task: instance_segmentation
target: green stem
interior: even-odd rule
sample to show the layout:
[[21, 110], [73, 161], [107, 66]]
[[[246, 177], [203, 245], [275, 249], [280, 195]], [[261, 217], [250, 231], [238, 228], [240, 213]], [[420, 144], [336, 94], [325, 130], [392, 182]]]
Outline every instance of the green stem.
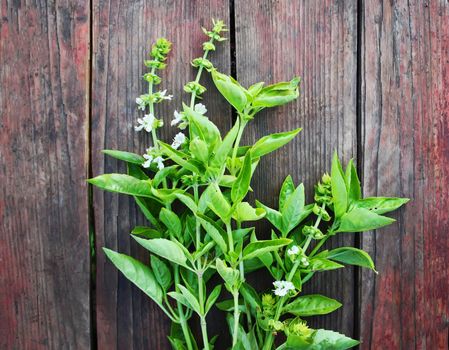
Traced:
[[[153, 93], [153, 81], [150, 81], [149, 84], [148, 88], [148, 92], [150, 97], [149, 110], [151, 115], [152, 114], [154, 117], [154, 102], [150, 99], [152, 98], [151, 96]], [[158, 141], [156, 132], [155, 128], [152, 128], [151, 135], [152, 135], [153, 147], [154, 145], [155, 149], [158, 149], [159, 146], [157, 141]], [[150, 73], [152, 76], [155, 72], [155, 67], [152, 67]]]
[[[203, 69], [203, 66], [200, 66], [197, 73], [195, 80], [196, 83], [199, 83]], [[196, 93], [195, 90], [192, 94], [190, 104], [190, 108], [194, 108], [195, 101], [196, 97]], [[210, 50], [205, 50], [203, 55], [203, 59], [206, 59], [208, 55], [209, 51]], [[208, 41], [211, 43], [213, 43], [214, 39], [212, 38]]]
[[201, 318], [200, 316], [201, 328], [202, 336], [205, 350], [209, 350], [209, 344], [207, 330], [207, 321], [206, 321], [204, 305], [205, 304], [204, 295], [203, 271], [203, 270], [197, 272], [199, 291], [199, 299]]
[[[189, 350], [193, 350], [193, 346], [191, 340], [189, 328], [186, 317], [184, 313], [183, 306], [178, 300], [177, 302], [177, 310], [178, 308], [179, 319], [183, 334], [186, 342], [187, 348]], [[179, 280], [180, 280], [179, 275], [179, 266], [175, 265], [174, 269], [175, 289], [179, 292], [178, 288]]]
[[234, 308], [234, 318], [233, 337], [233, 347], [236, 346], [238, 338], [238, 330], [240, 313], [239, 306], [239, 301], [238, 303], [239, 296], [239, 292], [238, 290], [233, 292]]
[[244, 119], [243, 117], [239, 117], [240, 119], [240, 123], [238, 132], [234, 145], [231, 161], [231, 173], [234, 174], [235, 170], [235, 162], [237, 155], [238, 150], [243, 132], [247, 123]]

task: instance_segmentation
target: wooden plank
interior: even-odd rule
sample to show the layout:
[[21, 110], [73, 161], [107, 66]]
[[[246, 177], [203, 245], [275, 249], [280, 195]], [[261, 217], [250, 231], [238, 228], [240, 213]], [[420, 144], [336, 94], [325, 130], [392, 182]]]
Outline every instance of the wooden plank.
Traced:
[[90, 349], [90, 311], [89, 304], [90, 258], [86, 183], [88, 164], [88, 115], [89, 3], [84, 1], [30, 2], [5, 0], [1, 2], [0, 43], [0, 181], [1, 185], [0, 204], [0, 349]]
[[[146, 69], [143, 64], [152, 43], [158, 37], [165, 36], [173, 42], [173, 50], [169, 57], [167, 69], [162, 72], [162, 87], [175, 95], [174, 101], [157, 106], [157, 114], [165, 120], [167, 127], [162, 130], [162, 139], [171, 140], [177, 129], [169, 126], [175, 109], [180, 109], [182, 100], [188, 101], [182, 87], [188, 81], [194, 79], [195, 70], [190, 65], [191, 59], [202, 55], [201, 43], [206, 39], [201, 30], [200, 25], [209, 27], [211, 17], [220, 18], [228, 22], [228, 1], [205, 1], [195, 5], [188, 1], [165, 2], [161, 1], [120, 2], [116, 1], [94, 1], [94, 33], [93, 81], [93, 108], [92, 141], [93, 171], [95, 175], [105, 172], [126, 172], [123, 164], [100, 154], [101, 149], [118, 149], [143, 153], [151, 141], [141, 133], [137, 133], [132, 129], [141, 113], [136, 110], [135, 98], [147, 90], [141, 77]], [[97, 248], [97, 329], [99, 349], [168, 349], [169, 321], [158, 307], [120, 275], [99, 249], [104, 246], [144, 259], [148, 257], [129, 237], [129, 232], [135, 225], [144, 221], [132, 199], [95, 190], [94, 195], [96, 244]], [[210, 118], [222, 128], [229, 128], [231, 112], [220, 99], [215, 89], [211, 88], [211, 93], [204, 95]], [[229, 42], [220, 43], [216, 53], [211, 54], [211, 60], [223, 71], [228, 72], [230, 65]], [[202, 80], [208, 88], [212, 86], [205, 74]], [[212, 329], [211, 334], [217, 333]]]
[[[253, 186], [255, 196], [270, 206], [275, 206], [278, 200], [277, 195], [284, 177], [291, 173], [296, 183], [305, 182], [308, 201], [312, 201], [313, 186], [320, 178], [324, 171], [329, 171], [333, 150], [337, 149], [345, 161], [356, 155], [356, 17], [356, 1], [301, 1], [237, 0], [235, 4], [236, 52], [237, 78], [246, 86], [259, 81], [270, 83], [290, 79], [295, 75], [301, 76], [303, 81], [301, 97], [295, 102], [281, 108], [261, 112], [247, 129], [245, 142], [253, 142], [265, 134], [304, 127], [297, 139], [281, 150], [261, 161]], [[311, 321], [313, 326], [330, 328], [352, 335], [354, 323], [354, 272], [350, 267], [340, 271], [318, 274], [306, 290], [319, 292], [342, 301], [345, 306], [334, 314]], [[350, 235], [335, 237], [330, 246], [354, 245], [354, 238]], [[258, 227], [259, 235], [269, 236], [269, 226], [265, 224]], [[259, 286], [269, 288], [269, 280]]]
[[413, 200], [395, 216], [399, 220], [396, 224], [373, 235], [364, 236], [362, 244], [374, 257], [380, 274], [375, 278], [369, 272], [362, 275], [361, 311], [361, 336], [364, 349], [446, 349], [448, 345], [449, 296], [449, 238], [448, 233], [449, 215], [447, 209], [449, 202], [449, 104], [449, 4], [445, 1], [417, 1], [382, 2], [370, 0], [365, 2], [363, 10], [362, 93], [364, 190], [369, 196], [378, 194], [409, 197]]

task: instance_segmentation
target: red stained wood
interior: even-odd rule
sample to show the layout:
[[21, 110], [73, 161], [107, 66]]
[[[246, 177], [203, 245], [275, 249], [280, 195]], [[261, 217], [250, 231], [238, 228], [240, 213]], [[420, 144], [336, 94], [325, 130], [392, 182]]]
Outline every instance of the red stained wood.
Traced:
[[[173, 101], [156, 106], [157, 117], [162, 117], [167, 126], [162, 130], [161, 139], [170, 140], [178, 130], [169, 126], [174, 110], [181, 108], [181, 100], [188, 101], [189, 96], [183, 92], [184, 83], [194, 79], [196, 71], [190, 64], [191, 59], [202, 55], [202, 43], [207, 37], [201, 32], [201, 26], [211, 27], [211, 18], [220, 18], [229, 23], [229, 6], [227, 1], [210, 1], [197, 2], [187, 1], [168, 2], [164, 1], [120, 2], [94, 1], [93, 46], [93, 79], [92, 142], [93, 174], [116, 172], [126, 172], [123, 163], [105, 157], [99, 152], [103, 149], [118, 149], [143, 153], [151, 141], [142, 133], [136, 133], [133, 128], [141, 114], [136, 108], [135, 98], [147, 91], [147, 85], [140, 78], [147, 69], [142, 60], [147, 59], [150, 47], [157, 38], [163, 36], [173, 42], [173, 50], [169, 56], [167, 69], [161, 73], [164, 82], [159, 86], [175, 96]], [[97, 283], [96, 288], [98, 349], [168, 349], [169, 320], [150, 299], [123, 277], [105, 257], [101, 250], [103, 246], [144, 259], [148, 257], [130, 238], [129, 233], [135, 225], [146, 223], [132, 198], [94, 190], [95, 227], [97, 254]], [[229, 129], [232, 113], [213, 87], [206, 73], [201, 80], [211, 90], [203, 97], [209, 111], [208, 116], [222, 129]], [[230, 63], [229, 42], [217, 44], [218, 51], [209, 55], [212, 62], [222, 71], [229, 72]], [[215, 334], [224, 327], [225, 323], [210, 322], [210, 335]]]
[[410, 197], [412, 201], [396, 215], [397, 223], [374, 234], [363, 236], [362, 244], [374, 257], [380, 274], [375, 278], [369, 273], [362, 273], [360, 309], [362, 349], [444, 349], [448, 348], [449, 303], [449, 275], [447, 267], [449, 262], [448, 210], [449, 198], [449, 60], [449, 4], [445, 1], [411, 1], [390, 2], [366, 1], [363, 11], [362, 80], [362, 113], [364, 189], [367, 195], [379, 194]]
[[0, 206], [0, 349], [90, 349], [90, 327], [89, 288], [90, 272], [87, 187], [85, 182], [88, 166], [88, 112], [89, 3], [80, 1], [42, 2], [2, 1], [0, 7], [1, 16], [0, 31], [0, 179], [1, 186]]
[[[357, 10], [354, 2], [317, 1], [261, 1], [237, 0], [235, 4], [237, 78], [246, 86], [262, 80], [268, 83], [289, 80], [296, 75], [302, 76], [301, 96], [297, 101], [282, 107], [261, 112], [247, 128], [245, 141], [250, 143], [267, 134], [303, 127], [303, 130], [293, 142], [261, 161], [253, 182], [254, 196], [270, 206], [277, 208], [277, 194], [285, 177], [290, 173], [296, 183], [304, 182], [307, 190], [307, 202], [313, 202], [313, 186], [325, 171], [330, 171], [330, 161], [335, 148], [346, 161], [356, 155], [356, 94]], [[318, 274], [304, 292], [319, 292], [339, 300], [345, 305], [340, 310], [328, 316], [312, 320], [312, 326], [332, 328], [352, 336], [354, 325], [354, 269], [348, 268], [338, 271]], [[349, 234], [335, 237], [330, 246], [354, 246], [354, 237]], [[258, 235], [267, 237], [270, 233], [269, 226], [265, 223], [258, 226]], [[271, 281], [266, 279], [261, 283], [254, 280], [261, 288], [272, 288]]]

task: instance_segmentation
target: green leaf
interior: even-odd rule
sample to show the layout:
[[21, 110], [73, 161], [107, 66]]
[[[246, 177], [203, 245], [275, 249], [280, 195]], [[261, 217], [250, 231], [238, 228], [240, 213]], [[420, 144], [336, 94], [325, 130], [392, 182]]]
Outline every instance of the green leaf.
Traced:
[[324, 258], [314, 257], [309, 261], [310, 265], [308, 266], [308, 270], [313, 271], [325, 271], [334, 270], [339, 268], [343, 268], [345, 266], [330, 260]]
[[217, 148], [214, 156], [210, 162], [210, 165], [212, 168], [221, 169], [228, 155], [232, 150], [232, 148], [240, 127], [239, 119], [238, 118], [235, 124], [225, 137], [219, 147]]
[[209, 157], [209, 152], [208, 145], [202, 140], [197, 137], [194, 138], [194, 139], [190, 141], [189, 145], [189, 149], [194, 158], [197, 159], [203, 163], [207, 165]]
[[189, 195], [185, 193], [177, 193], [176, 196], [183, 204], [195, 214], [198, 210], [198, 208], [193, 198]]
[[217, 285], [212, 291], [207, 299], [205, 307], [205, 314], [207, 314], [215, 303], [220, 295], [222, 287], [222, 285]]
[[138, 165], [131, 163], [128, 162], [127, 165], [127, 171], [128, 175], [129, 175], [140, 180], [147, 180], [149, 179], [148, 175], [144, 172], [142, 167]]
[[277, 211], [268, 207], [256, 200], [256, 206], [265, 210], [266, 214], [266, 218], [269, 220], [272, 225], [276, 227], [279, 231], [284, 232], [284, 224], [282, 219], [282, 215]]
[[264, 82], [260, 82], [252, 85], [248, 88], [248, 92], [251, 96], [255, 97], [262, 89], [264, 85]]
[[304, 217], [304, 210], [305, 202], [304, 187], [301, 183], [288, 198], [281, 211], [284, 231], [282, 233], [286, 234], [299, 224], [299, 223]]
[[313, 345], [319, 345], [317, 349], [324, 350], [346, 350], [358, 345], [359, 341], [350, 338], [344, 335], [330, 330], [318, 329], [315, 333], [313, 337]]
[[176, 243], [169, 240], [160, 238], [158, 239], [152, 239], [148, 240], [132, 236], [136, 241], [146, 249], [153, 253], [162, 257], [174, 263], [182, 266], [187, 267], [186, 263], [187, 259], [183, 251]]
[[160, 305], [162, 302], [163, 296], [163, 292], [161, 288], [158, 284], [150, 268], [137, 260], [124, 254], [121, 254], [106, 248], [102, 248], [106, 255], [116, 267], [116, 268], [122, 272], [125, 277], [133, 283], [153, 300]]
[[199, 214], [198, 218], [197, 218], [208, 234], [220, 248], [224, 253], [226, 253], [228, 248], [226, 242], [223, 237], [227, 234], [217, 225], [209, 218], [203, 215]]
[[341, 217], [341, 222], [339, 227], [336, 232], [360, 232], [372, 230], [388, 225], [396, 221], [391, 218], [379, 215], [374, 212], [367, 209], [361, 208], [355, 208], [347, 213]]
[[294, 301], [284, 306], [283, 311], [292, 314], [296, 316], [305, 316], [324, 315], [330, 313], [334, 311], [342, 306], [342, 304], [335, 300], [319, 294], [315, 294], [313, 295], [309, 295], [296, 297]]
[[237, 284], [240, 276], [239, 271], [226, 266], [225, 262], [218, 258], [216, 260], [216, 267], [217, 271], [224, 281], [228, 290], [232, 290]]
[[334, 207], [334, 211], [336, 218], [340, 218], [345, 214], [348, 207], [348, 195], [346, 187], [346, 184], [341, 166], [337, 153], [335, 152], [333, 157], [331, 175], [331, 185], [333, 200]]
[[346, 350], [358, 345], [359, 343], [358, 341], [345, 336], [336, 332], [326, 330], [322, 329], [317, 329], [314, 333], [311, 340], [307, 341], [301, 336], [290, 334], [287, 339], [286, 343], [282, 344], [277, 350]]
[[161, 236], [162, 236], [160, 232], [149, 227], [143, 226], [136, 226], [131, 232], [132, 234], [140, 236], [144, 238], [150, 239], [157, 238], [161, 238]]
[[287, 132], [280, 133], [268, 135], [260, 139], [252, 146], [251, 151], [253, 158], [257, 158], [265, 155], [283, 146], [292, 140], [301, 130], [300, 128]]
[[285, 179], [283, 183], [280, 191], [279, 200], [279, 211], [283, 211], [284, 206], [286, 202], [290, 196], [295, 190], [295, 186], [291, 176], [289, 174]]
[[279, 106], [287, 103], [291, 101], [296, 99], [299, 95], [298, 85], [300, 81], [298, 77], [289, 82], [282, 82], [268, 86], [264, 88], [254, 97], [252, 105], [256, 107], [270, 107]]
[[377, 214], [382, 214], [387, 213], [393, 211], [397, 209], [408, 202], [410, 202], [408, 198], [383, 197], [382, 197], [369, 197], [353, 202], [354, 207], [367, 209]]
[[261, 307], [262, 304], [259, 295], [254, 288], [250, 285], [246, 283], [241, 284], [240, 292], [247, 304], [249, 304], [253, 310], [255, 310], [260, 307]]
[[205, 116], [195, 111], [183, 103], [184, 113], [187, 117], [189, 121], [189, 129], [191, 136], [191, 140], [193, 140], [197, 137], [204, 142], [206, 147], [208, 147], [210, 151], [214, 150], [221, 142], [220, 132], [215, 124], [211, 121]]
[[349, 202], [352, 202], [360, 199], [361, 197], [361, 188], [359, 179], [357, 173], [357, 171], [354, 164], [353, 159], [351, 159], [348, 164], [347, 166], [345, 175], [346, 187], [348, 191], [348, 196]]
[[182, 225], [180, 220], [176, 214], [172, 211], [166, 208], [162, 208], [159, 215], [160, 220], [164, 223], [164, 225], [168, 228], [169, 232], [173, 234], [178, 238], [182, 236]]
[[267, 252], [274, 251], [280, 249], [280, 248], [289, 244], [293, 241], [285, 238], [279, 238], [281, 239], [267, 240], [263, 240], [249, 243], [243, 251], [243, 259], [246, 260], [256, 257]]
[[161, 230], [161, 226], [156, 218], [151, 212], [148, 204], [145, 200], [145, 199], [140, 197], [134, 196], [134, 198], [139, 207], [144, 215], [152, 225], [156, 227], [157, 229]]
[[193, 164], [187, 160], [188, 156], [184, 153], [174, 149], [169, 145], [159, 140], [158, 142], [161, 147], [163, 151], [169, 158], [182, 167], [195, 173], [200, 173], [199, 169]]
[[123, 174], [104, 174], [88, 180], [88, 182], [102, 189], [110, 192], [114, 192], [131, 195], [137, 196], [150, 197], [154, 197], [151, 191], [151, 184], [149, 180], [139, 180], [131, 176]]
[[154, 255], [151, 255], [150, 259], [152, 268], [156, 279], [165, 292], [169, 289], [172, 283], [172, 276], [170, 270], [166, 264], [164, 262]]
[[245, 156], [244, 160], [243, 165], [236, 180], [233, 185], [231, 191], [231, 198], [234, 203], [241, 202], [246, 195], [249, 189], [251, 178], [252, 172], [251, 165], [252, 163], [251, 152], [248, 152]]
[[240, 202], [236, 207], [233, 213], [233, 217], [237, 222], [256, 221], [262, 219], [265, 215], [266, 213], [264, 209], [260, 208], [254, 208], [247, 202]]
[[354, 265], [371, 269], [376, 272], [374, 263], [368, 253], [360, 249], [352, 247], [341, 247], [328, 252], [327, 257], [329, 259], [337, 261], [345, 264]]
[[223, 195], [219, 187], [212, 184], [208, 188], [208, 196], [209, 202], [207, 203], [210, 209], [213, 211], [225, 222], [229, 221], [229, 219], [231, 212], [231, 206]]
[[223, 96], [237, 111], [242, 112], [247, 103], [246, 90], [236, 81], [231, 77], [221, 73], [216, 70], [212, 70], [212, 75], [213, 81], [218, 90]]
[[116, 150], [103, 150], [102, 152], [114, 158], [131, 163], [140, 165], [144, 163], [145, 159], [141, 155], [129, 152]]
[[200, 307], [199, 303], [197, 299], [187, 288], [180, 284], [177, 285], [182, 294], [187, 301], [190, 306], [190, 308], [196, 312], [197, 314], [201, 315]]

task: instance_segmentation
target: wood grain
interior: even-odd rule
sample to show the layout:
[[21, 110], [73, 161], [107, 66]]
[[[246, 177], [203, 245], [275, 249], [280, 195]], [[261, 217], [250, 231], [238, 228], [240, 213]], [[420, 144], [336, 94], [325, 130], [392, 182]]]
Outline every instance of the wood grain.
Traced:
[[[261, 1], [237, 0], [235, 4], [236, 50], [237, 78], [246, 86], [262, 80], [268, 83], [289, 80], [296, 75], [302, 76], [302, 95], [297, 101], [280, 108], [267, 110], [259, 114], [247, 129], [245, 141], [249, 143], [267, 134], [303, 127], [302, 131], [296, 139], [287, 146], [262, 160], [255, 176], [253, 185], [255, 197], [272, 207], [277, 207], [277, 197], [282, 181], [290, 173], [296, 183], [304, 182], [307, 190], [307, 202], [313, 201], [313, 186], [325, 171], [330, 171], [330, 161], [335, 148], [346, 162], [356, 154], [356, 13], [356, 1]], [[313, 326], [330, 328], [352, 335], [354, 324], [354, 272], [350, 267], [343, 271], [323, 273], [316, 276], [305, 292], [319, 292], [342, 301], [345, 306], [334, 314], [311, 321]], [[354, 238], [350, 235], [336, 237], [331, 246], [354, 245]], [[268, 236], [270, 231], [266, 224], [258, 226], [258, 236]], [[259, 287], [270, 288], [271, 281], [265, 280]]]
[[64, 1], [52, 2], [1, 1], [1, 14], [0, 31], [0, 187], [0, 349], [90, 349], [90, 329], [89, 290], [90, 270], [87, 190], [85, 181], [88, 167], [88, 112], [89, 5], [86, 1]]
[[360, 309], [362, 349], [444, 349], [448, 347], [449, 301], [449, 238], [448, 233], [449, 215], [447, 209], [449, 202], [449, 59], [449, 4], [445, 1], [407, 1], [392, 2], [367, 0], [363, 9], [362, 82], [362, 115], [364, 187], [366, 195], [379, 194], [410, 197], [412, 201], [396, 215], [397, 223], [374, 234], [363, 236], [362, 245], [375, 259], [380, 274], [375, 278], [369, 273], [362, 274], [362, 288]]
[[[146, 69], [143, 64], [152, 43], [161, 35], [173, 42], [173, 50], [169, 57], [167, 69], [162, 72], [162, 87], [175, 95], [174, 101], [156, 106], [156, 113], [168, 126], [175, 109], [180, 109], [182, 100], [188, 101], [182, 87], [188, 81], [194, 79], [195, 70], [190, 64], [191, 59], [202, 55], [201, 43], [206, 39], [199, 26], [211, 27], [211, 17], [223, 19], [228, 24], [229, 5], [227, 1], [138, 1], [125, 3], [117, 1], [94, 1], [93, 88], [92, 141], [93, 173], [127, 172], [123, 164], [100, 154], [101, 149], [118, 149], [142, 153], [149, 145], [149, 139], [141, 133], [137, 133], [132, 129], [141, 113], [136, 110], [135, 99], [148, 88], [140, 78]], [[96, 244], [97, 248], [97, 329], [99, 349], [168, 349], [169, 321], [159, 308], [128, 281], [120, 275], [100, 250], [103, 246], [144, 259], [148, 256], [130, 240], [129, 233], [134, 226], [144, 221], [132, 199], [95, 190], [94, 195]], [[205, 103], [209, 111], [208, 115], [222, 129], [230, 128], [231, 116], [230, 110], [220, 98], [205, 74], [202, 80], [211, 91], [205, 95]], [[211, 54], [210, 58], [219, 69], [228, 73], [230, 65], [229, 42], [218, 44], [217, 52]], [[167, 127], [162, 130], [161, 139], [170, 140], [178, 129]], [[211, 329], [211, 334], [217, 333], [216, 329], [225, 326], [215, 324], [215, 330]]]

